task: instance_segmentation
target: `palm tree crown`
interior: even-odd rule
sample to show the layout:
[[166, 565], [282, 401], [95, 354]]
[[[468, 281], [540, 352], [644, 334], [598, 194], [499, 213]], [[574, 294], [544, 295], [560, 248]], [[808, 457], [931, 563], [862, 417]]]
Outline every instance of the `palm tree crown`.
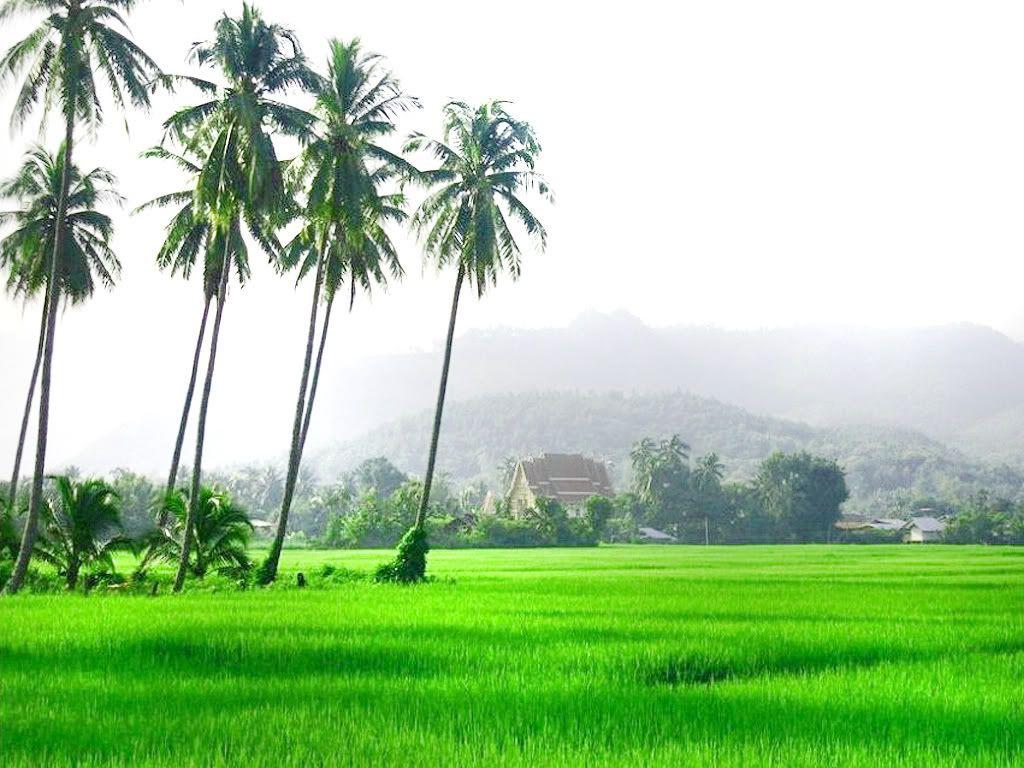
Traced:
[[287, 248], [285, 266], [299, 266], [299, 279], [316, 268], [323, 257], [323, 278], [326, 297], [329, 302], [346, 278], [350, 280], [350, 303], [354, 298], [357, 285], [369, 293], [373, 286], [404, 274], [397, 253], [384, 226], [405, 221], [404, 198], [400, 193], [381, 193], [378, 188], [388, 181], [415, 172], [406, 160], [380, 145], [380, 140], [395, 133], [397, 114], [419, 106], [416, 99], [403, 93], [397, 80], [383, 68], [380, 56], [363, 53], [358, 39], [347, 44], [331, 40], [327, 77], [320, 79], [314, 112], [318, 120], [293, 169], [293, 183], [306, 189], [306, 201], [302, 215], [304, 226]]
[[0, 77], [14, 78], [27, 71], [16, 99], [12, 114], [12, 125], [21, 126], [37, 106], [42, 106], [44, 119], [54, 108], [60, 108], [67, 121], [95, 125], [103, 121], [103, 111], [97, 83], [105, 83], [116, 105], [123, 109], [127, 101], [138, 107], [149, 107], [151, 83], [160, 72], [159, 67], [144, 51], [126, 36], [127, 25], [122, 13], [128, 13], [138, 4], [136, 0], [7, 0], [0, 8], [0, 24], [19, 14], [41, 13], [47, 16], [27, 36], [10, 48], [0, 61]]
[[[239, 19], [223, 15], [216, 24], [214, 40], [194, 45], [190, 57], [197, 65], [215, 67], [224, 79], [222, 86], [197, 78], [187, 78], [203, 92], [216, 96], [212, 100], [178, 111], [164, 123], [167, 133], [193, 151], [205, 145], [207, 161], [198, 172], [195, 205], [209, 210], [220, 225], [231, 220], [242, 210], [250, 222], [267, 213], [280, 214], [286, 206], [281, 165], [271, 137], [273, 133], [301, 139], [308, 135], [313, 115], [278, 100], [287, 90], [298, 87], [312, 92], [317, 84], [295, 35], [287, 28], [265, 22], [258, 11], [246, 3]], [[278, 249], [261, 240], [262, 232], [251, 233], [272, 253]]]
[[[189, 552], [189, 570], [201, 579], [211, 570], [226, 575], [238, 575], [248, 569], [251, 564], [246, 552], [252, 529], [252, 525], [243, 507], [235, 502], [226, 490], [202, 486], [194, 519], [193, 544]], [[172, 525], [156, 532], [156, 550], [159, 556], [171, 563], [178, 563], [189, 509], [188, 496], [184, 490], [175, 490], [165, 496], [164, 501]]]
[[545, 198], [551, 198], [549, 186], [534, 170], [540, 146], [530, 125], [509, 115], [501, 101], [495, 101], [473, 109], [461, 102], [450, 102], [444, 109], [444, 141], [431, 140], [421, 134], [412, 134], [406, 145], [408, 151], [428, 150], [440, 163], [439, 167], [419, 174], [423, 181], [438, 188], [425, 199], [413, 218], [413, 226], [424, 235], [425, 250], [441, 268], [454, 261], [480, 294], [505, 270], [514, 278], [519, 276], [521, 251], [510, 225], [517, 221], [542, 250], [546, 245], [547, 231], [519, 196], [525, 191], [535, 191]]
[[[175, 210], [165, 229], [165, 238], [157, 254], [156, 261], [159, 269], [169, 269], [172, 275], [179, 274], [186, 279], [190, 277], [197, 261], [202, 258], [203, 284], [205, 296], [215, 296], [218, 290], [224, 259], [225, 247], [230, 248], [230, 260], [240, 284], [245, 284], [251, 275], [248, 251], [243, 237], [240, 220], [236, 216], [226, 229], [214, 226], [214, 221], [196, 206], [197, 188], [204, 158], [187, 156], [188, 147], [180, 154], [163, 147], [154, 147], [143, 153], [143, 157], [170, 160], [189, 175], [189, 183], [184, 189], [159, 196], [137, 208], [136, 213], [155, 208], [171, 208]], [[261, 221], [253, 220], [250, 226], [260, 232], [260, 242], [273, 242], [274, 234], [266, 230]]]
[[[50, 270], [65, 155], [63, 148], [54, 156], [38, 145], [30, 151], [16, 175], [0, 184], [0, 197], [16, 201], [20, 207], [14, 210], [0, 211], [0, 226], [9, 225], [14, 228], [0, 243], [0, 267], [8, 273], [7, 288], [13, 294], [29, 299], [46, 287]], [[70, 170], [67, 212], [64, 221], [58, 270], [60, 295], [73, 303], [83, 302], [93, 294], [97, 281], [108, 288], [112, 287], [120, 269], [120, 262], [109, 245], [114, 230], [111, 218], [94, 207], [104, 202], [121, 203], [121, 197], [114, 191], [115, 177], [108, 171], [97, 167], [84, 175], [74, 166]]]

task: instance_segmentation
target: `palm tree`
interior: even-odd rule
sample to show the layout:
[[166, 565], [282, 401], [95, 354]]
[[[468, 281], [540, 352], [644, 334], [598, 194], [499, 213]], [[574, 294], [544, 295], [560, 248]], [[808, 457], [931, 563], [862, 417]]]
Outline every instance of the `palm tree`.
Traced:
[[182, 544], [186, 539], [185, 530], [188, 519], [192, 516], [192, 545], [189, 549], [188, 571], [201, 580], [212, 570], [222, 575], [238, 576], [249, 570], [251, 564], [246, 551], [253, 527], [244, 508], [235, 503], [227, 491], [203, 485], [194, 516], [185, 491], [176, 490], [166, 495], [163, 502], [170, 524], [158, 529], [153, 544], [158, 555], [170, 563], [180, 563]]
[[[461, 102], [451, 102], [444, 107], [444, 133], [442, 142], [414, 133], [406, 144], [406, 152], [429, 151], [439, 162], [438, 168], [420, 173], [424, 183], [436, 187], [421, 204], [413, 219], [414, 228], [423, 236], [426, 254], [439, 268], [455, 265], [456, 279], [422, 497], [413, 527], [400, 545], [399, 559], [405, 563], [424, 558], [427, 546], [424, 522], [431, 492], [460, 295], [465, 280], [482, 296], [488, 286], [496, 284], [499, 274], [507, 271], [514, 280], [520, 275], [521, 249], [510, 227], [517, 222], [542, 250], [546, 247], [546, 230], [521, 198], [523, 192], [536, 191], [544, 198], [551, 198], [547, 183], [534, 171], [540, 147], [531, 126], [510, 116], [502, 102], [494, 101], [473, 109]], [[391, 570], [400, 580], [423, 578], [421, 567], [399, 567]]]
[[649, 438], [644, 438], [633, 447], [630, 455], [633, 473], [633, 488], [653, 516], [655, 524], [663, 525], [671, 521], [678, 531], [678, 517], [685, 509], [690, 500], [689, 455], [690, 448], [677, 434], [657, 442]]
[[[19, 126], [41, 105], [45, 115], [58, 107], [64, 118], [64, 171], [56, 208], [56, 226], [49, 275], [57, 275], [70, 186], [76, 124], [82, 122], [93, 127], [102, 121], [103, 115], [97, 82], [105, 81], [116, 106], [123, 109], [127, 100], [140, 107], [149, 107], [148, 83], [160, 72], [154, 61], [122, 32], [126, 27], [121, 11], [131, 11], [137, 0], [7, 0], [0, 8], [0, 24], [19, 14], [44, 14], [44, 19], [25, 38], [14, 44], [0, 60], [0, 77], [13, 78], [27, 72], [14, 103], [12, 125]], [[45, 338], [40, 378], [39, 422], [34, 469], [27, 520], [17, 561], [5, 591], [13, 595], [21, 586], [33, 551], [42, 500], [49, 418], [49, 409], [56, 316], [60, 295], [60, 284], [52, 283], [47, 295]]]
[[[241, 223], [237, 218], [233, 221], [229, 238], [223, 237], [220, 229], [213, 226], [213, 221], [196, 208], [196, 188], [202, 168], [203, 157], [190, 158], [173, 152], [164, 147], [155, 147], [143, 153], [144, 157], [171, 160], [190, 176], [190, 185], [185, 189], [160, 196], [137, 208], [136, 213], [153, 208], [171, 207], [175, 209], [173, 216], [165, 228], [166, 236], [156, 258], [158, 267], [170, 270], [172, 276], [179, 274], [188, 280], [201, 255], [203, 276], [203, 303], [200, 323], [193, 355], [191, 371], [173, 452], [165, 493], [173, 491], [176, 485], [184, 439], [197, 379], [211, 302], [217, 294], [224, 262], [224, 245], [229, 242], [231, 247], [231, 263], [236, 272], [240, 285], [244, 285], [250, 275], [248, 253], [241, 232]], [[157, 524], [163, 526], [166, 521], [162, 516]], [[269, 240], [271, 236], [265, 235], [260, 240]]]
[[633, 476], [633, 487], [636, 494], [642, 499], [648, 502], [652, 501], [654, 477], [657, 460], [657, 445], [651, 438], [645, 437], [632, 447], [630, 454]]
[[314, 117], [275, 98], [294, 86], [312, 90], [316, 83], [294, 34], [288, 29], [264, 22], [258, 11], [244, 3], [241, 18], [223, 17], [216, 23], [214, 40], [193, 46], [190, 58], [200, 66], [211, 66], [219, 70], [226, 84], [221, 86], [191, 77], [190, 81], [215, 98], [177, 112], [164, 123], [167, 133], [194, 153], [199, 147], [210, 147], [196, 180], [194, 206], [202, 217], [207, 218], [224, 242], [220, 247], [225, 256], [221, 270], [205, 381], [200, 404], [189, 509], [174, 587], [176, 592], [182, 589], [189, 562], [190, 536], [199, 504], [205, 429], [223, 311], [230, 276], [235, 223], [244, 220], [250, 233], [273, 258], [281, 249], [268, 229], [283, 218], [288, 207], [281, 168], [271, 136], [275, 132], [303, 139], [308, 135]]
[[721, 481], [724, 475], [724, 467], [717, 453], [712, 452], [698, 459], [693, 472], [694, 484], [697, 500], [697, 507], [698, 515], [703, 517], [705, 532], [705, 544], [710, 545], [709, 511], [707, 507], [707, 496], [719, 490]]
[[[196, 387], [211, 303], [219, 289], [225, 258], [224, 247], [232, 248], [229, 261], [237, 276], [240, 286], [244, 286], [251, 274], [247, 249], [242, 234], [242, 221], [237, 217], [230, 224], [230, 235], [225, 237], [222, 229], [214, 226], [213, 220], [196, 206], [196, 189], [204, 160], [202, 156], [185, 156], [188, 148], [179, 154], [159, 145], [144, 152], [143, 157], [172, 161], [189, 175], [189, 185], [184, 189], [162, 195], [137, 208], [136, 213], [155, 208], [172, 208], [175, 212], [165, 228], [165, 239], [156, 257], [158, 268], [169, 269], [172, 276], [179, 274], [186, 279], [190, 278], [198, 260], [202, 258], [203, 305], [185, 397], [173, 450], [168, 477], [162, 498], [175, 490], [187, 426]], [[144, 572], [158, 552], [150, 545], [140, 561], [138, 572]], [[167, 505], [159, 504], [157, 508], [157, 527], [167, 525], [169, 511]], [[274, 235], [262, 234], [260, 242], [270, 242]], [[262, 227], [262, 222], [253, 222], [254, 227]]]
[[128, 542], [121, 532], [121, 500], [116, 491], [105, 481], [98, 479], [75, 481], [65, 476], [54, 476], [52, 480], [54, 488], [53, 498], [44, 505], [45, 522], [42, 534], [36, 544], [36, 554], [42, 560], [52, 565], [65, 580], [66, 589], [76, 588], [81, 568], [97, 565], [108, 571], [113, 570], [112, 551]]
[[[412, 166], [377, 143], [396, 131], [395, 118], [418, 103], [403, 93], [397, 80], [382, 68], [382, 58], [362, 52], [358, 39], [347, 44], [332, 39], [327, 74], [317, 92], [315, 113], [319, 121], [295, 165], [296, 183], [308, 186], [302, 229], [288, 247], [286, 265], [299, 265], [299, 278], [316, 270], [303, 366], [295, 412], [285, 487], [274, 540], [259, 577], [264, 584], [275, 579], [313, 407], [334, 298], [345, 280], [349, 283], [350, 311], [359, 286], [369, 293], [374, 285], [402, 275], [401, 264], [384, 225], [406, 220], [399, 194], [382, 194], [378, 188], [390, 179], [409, 174]], [[322, 289], [326, 305], [312, 384], [310, 375]]]
[[[52, 155], [37, 145], [28, 152], [20, 169], [12, 178], [0, 183], [0, 197], [15, 201], [19, 208], [0, 212], [0, 226], [12, 226], [13, 230], [0, 242], [0, 269], [7, 270], [7, 291], [28, 301], [40, 293], [48, 294], [57, 207], [63, 176], [64, 150]], [[58, 272], [61, 295], [66, 303], [78, 304], [90, 298], [98, 281], [110, 289], [120, 270], [120, 263], [110, 247], [113, 228], [111, 219], [94, 208], [104, 202], [120, 202], [122, 198], [112, 189], [116, 178], [109, 172], [99, 167], [83, 175], [77, 168], [72, 168], [67, 208], [61, 239], [62, 247]], [[22, 419], [8, 494], [11, 509], [15, 505], [21, 463], [44, 346], [47, 302], [44, 298], [36, 355]]]

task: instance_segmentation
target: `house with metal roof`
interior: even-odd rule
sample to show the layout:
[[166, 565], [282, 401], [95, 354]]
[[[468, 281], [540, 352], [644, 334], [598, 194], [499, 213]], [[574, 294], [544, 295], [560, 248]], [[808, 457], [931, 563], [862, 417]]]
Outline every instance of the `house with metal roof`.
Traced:
[[638, 538], [640, 541], [654, 543], [673, 543], [677, 541], [676, 537], [654, 528], [646, 527], [640, 527], [638, 530]]
[[535, 507], [538, 499], [545, 498], [556, 500], [565, 507], [571, 516], [583, 515], [583, 507], [587, 499], [593, 496], [613, 497], [614, 493], [606, 467], [602, 462], [576, 454], [543, 453], [539, 456], [520, 461], [516, 467], [508, 496], [511, 515], [521, 517], [527, 510]]
[[907, 528], [908, 532], [905, 540], [912, 543], [924, 543], [940, 541], [941, 542], [946, 524], [942, 521], [933, 517], [912, 517]]

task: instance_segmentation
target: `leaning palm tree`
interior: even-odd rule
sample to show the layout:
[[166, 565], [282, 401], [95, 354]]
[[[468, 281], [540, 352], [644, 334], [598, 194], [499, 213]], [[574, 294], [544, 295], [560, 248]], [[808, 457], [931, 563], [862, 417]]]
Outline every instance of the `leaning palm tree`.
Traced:
[[[244, 508], [235, 503], [229, 493], [221, 489], [202, 486], [192, 523], [192, 545], [189, 550], [188, 572], [201, 580], [212, 570], [224, 576], [241, 576], [250, 569], [251, 563], [246, 550], [253, 527]], [[163, 503], [169, 523], [159, 528], [153, 538], [153, 544], [158, 556], [171, 563], [180, 563], [182, 543], [185, 539], [185, 529], [191, 508], [186, 491], [176, 490], [164, 497]]]
[[444, 109], [444, 134], [442, 142], [415, 133], [406, 144], [406, 151], [426, 150], [440, 162], [438, 168], [420, 174], [425, 183], [436, 187], [422, 203], [413, 218], [413, 225], [424, 238], [425, 252], [440, 267], [455, 266], [456, 276], [438, 395], [422, 496], [414, 524], [401, 543], [397, 561], [380, 572], [381, 578], [408, 581], [423, 579], [427, 546], [424, 524], [433, 480], [459, 300], [464, 281], [475, 287], [479, 298], [505, 271], [515, 280], [520, 274], [521, 250], [511, 228], [517, 222], [542, 250], [546, 245], [546, 230], [520, 197], [525, 192], [534, 191], [544, 198], [551, 197], [547, 184], [534, 170], [540, 146], [530, 125], [509, 115], [502, 102], [495, 101], [473, 109], [461, 102], [450, 102]]
[[[237, 217], [231, 222], [228, 235], [220, 228], [215, 226], [212, 218], [196, 206], [196, 189], [205, 158], [201, 155], [187, 156], [183, 153], [176, 153], [165, 147], [154, 147], [143, 153], [143, 157], [172, 161], [189, 176], [188, 185], [183, 189], [159, 196], [136, 209], [136, 213], [156, 208], [172, 208], [174, 212], [165, 229], [165, 238], [156, 257], [158, 267], [189, 280], [199, 261], [202, 274], [203, 304], [187, 387], [171, 459], [168, 477], [162, 498], [175, 491], [188, 422], [194, 397], [211, 305], [218, 292], [225, 258], [225, 247], [232, 249], [227, 260], [236, 273], [239, 285], [245, 285], [250, 275], [248, 251], [242, 235], [242, 221]], [[141, 558], [138, 572], [144, 572], [157, 554], [155, 547], [149, 546]], [[157, 527], [163, 527], [168, 523], [169, 507], [160, 503], [157, 507]], [[273, 241], [273, 234], [261, 233], [260, 242]], [[253, 221], [253, 227], [259, 229], [263, 222]]]
[[[148, 107], [150, 99], [148, 85], [159, 71], [154, 61], [121, 31], [127, 28], [121, 11], [131, 11], [137, 0], [7, 0], [0, 8], [0, 24], [19, 14], [42, 14], [44, 18], [25, 38], [14, 44], [0, 60], [0, 77], [7, 79], [26, 74], [14, 103], [12, 125], [21, 126], [36, 108], [42, 107], [44, 116], [58, 108], [64, 119], [64, 173], [56, 209], [56, 231], [49, 275], [57, 274], [70, 186], [76, 125], [96, 126], [104, 117], [97, 83], [105, 82], [116, 107], [123, 109], [128, 101], [139, 107]], [[18, 558], [5, 590], [10, 595], [20, 590], [32, 554], [42, 500], [49, 420], [49, 408], [55, 329], [61, 287], [54, 281], [47, 295], [45, 340], [40, 377], [39, 425], [28, 514]]]
[[[197, 262], [201, 259], [203, 298], [201, 316], [184, 403], [172, 455], [165, 494], [175, 490], [187, 425], [195, 390], [211, 303], [217, 294], [225, 258], [224, 246], [231, 244], [230, 262], [237, 275], [240, 285], [244, 285], [250, 275], [248, 254], [241, 231], [241, 222], [237, 219], [231, 223], [230, 237], [224, 238], [220, 229], [213, 226], [213, 220], [195, 207], [196, 188], [204, 157], [187, 157], [163, 147], [155, 147], [143, 153], [143, 157], [170, 160], [189, 175], [189, 187], [160, 196], [137, 208], [136, 212], [157, 208], [173, 207], [174, 213], [165, 230], [165, 239], [156, 257], [158, 268], [169, 269], [172, 276], [180, 274], [185, 280], [191, 277]], [[162, 525], [166, 522], [162, 517], [157, 524]], [[272, 236], [264, 234], [262, 239], [267, 240]]]
[[[288, 246], [285, 266], [298, 265], [300, 279], [310, 272], [315, 272], [308, 333], [293, 426], [285, 488], [274, 539], [259, 576], [264, 584], [275, 579], [312, 412], [334, 298], [344, 282], [348, 281], [350, 311], [358, 287], [370, 292], [373, 286], [403, 275], [397, 253], [385, 229], [385, 224], [405, 221], [400, 194], [381, 194], [380, 187], [390, 179], [408, 175], [412, 168], [405, 160], [381, 146], [379, 141], [395, 133], [397, 114], [419, 105], [416, 100], [403, 93], [397, 80], [383, 68], [380, 56], [362, 53], [358, 39], [347, 44], [331, 40], [327, 76], [320, 82], [314, 112], [319, 120], [294, 167], [296, 184], [308, 189], [302, 214], [303, 228]], [[310, 378], [322, 292], [325, 306], [315, 372]]]
[[76, 587], [82, 567], [98, 566], [105, 571], [113, 570], [112, 552], [128, 543], [121, 526], [121, 500], [116, 491], [102, 479], [76, 481], [64, 476], [52, 477], [54, 490], [53, 498], [44, 505], [45, 524], [36, 545], [36, 553], [41, 560], [53, 566], [59, 575], [64, 577], [66, 588], [71, 591]]
[[244, 3], [240, 18], [224, 16], [216, 23], [214, 40], [193, 46], [190, 58], [195, 64], [216, 68], [224, 79], [221, 86], [194, 77], [188, 80], [214, 97], [207, 102], [178, 111], [164, 123], [167, 134], [193, 153], [203, 146], [210, 148], [198, 173], [193, 204], [201, 217], [209, 219], [219, 238], [224, 238], [219, 250], [225, 254], [221, 267], [206, 375], [200, 403], [189, 507], [173, 591], [181, 591], [188, 568], [192, 532], [199, 503], [206, 422], [222, 318], [231, 270], [235, 223], [243, 219], [252, 235], [273, 258], [281, 249], [272, 233], [274, 223], [283, 220], [288, 208], [282, 169], [271, 136], [275, 132], [301, 139], [307, 138], [314, 117], [279, 100], [286, 91], [295, 87], [312, 90], [316, 83], [294, 34], [284, 27], [266, 23], [255, 9]]
[[[8, 495], [11, 508], [15, 504], [23, 452], [28, 430], [31, 410], [44, 348], [51, 260], [65, 154], [63, 148], [54, 156], [38, 145], [30, 150], [17, 174], [0, 184], [0, 197], [15, 202], [18, 208], [0, 211], [0, 225], [13, 228], [0, 243], [0, 269], [7, 272], [7, 289], [10, 294], [28, 301], [42, 292], [44, 297], [37, 348], [21, 423]], [[74, 166], [71, 170], [67, 208], [61, 235], [62, 248], [58, 266], [59, 292], [65, 303], [78, 304], [92, 296], [97, 282], [111, 288], [120, 270], [120, 264], [110, 245], [113, 229], [112, 220], [95, 207], [105, 202], [120, 203], [121, 198], [114, 190], [115, 178], [110, 172], [97, 167], [84, 175]]]

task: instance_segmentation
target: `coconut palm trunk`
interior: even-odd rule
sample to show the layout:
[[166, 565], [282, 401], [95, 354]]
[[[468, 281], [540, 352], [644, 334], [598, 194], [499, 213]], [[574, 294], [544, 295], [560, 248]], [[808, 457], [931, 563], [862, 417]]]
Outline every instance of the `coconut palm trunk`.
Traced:
[[316, 336], [316, 325], [319, 309], [320, 295], [326, 258], [323, 247], [318, 262], [311, 308], [303, 368], [296, 405], [288, 466], [281, 508], [274, 539], [267, 557], [260, 571], [260, 583], [267, 584], [275, 580], [286, 533], [289, 514], [299, 471], [304, 440], [304, 422], [307, 416], [306, 403]]
[[71, 92], [66, 109], [65, 143], [60, 195], [58, 199], [53, 235], [54, 245], [50, 266], [50, 288], [46, 304], [46, 322], [41, 371], [38, 428], [35, 460], [28, 512], [16, 563], [5, 589], [7, 594], [12, 595], [19, 591], [23, 583], [33, 551], [38, 531], [38, 522], [42, 498], [47, 446], [55, 329], [60, 290], [59, 270], [65, 224], [74, 147], [74, 112], [75, 94]]
[[327, 301], [316, 360], [310, 385], [302, 431], [300, 453], [304, 451], [319, 381], [323, 358], [334, 299], [332, 295]]
[[10, 508], [13, 512], [16, 500], [21, 463], [30, 420], [31, 411], [42, 360], [46, 335], [49, 289], [50, 278], [48, 278], [41, 317], [37, 351], [31, 377], [19, 434], [11, 480], [9, 486], [9, 496]]
[[221, 325], [232, 263], [230, 242], [231, 238], [230, 226], [225, 237], [223, 267], [217, 295], [217, 305], [211, 337], [210, 350], [197, 424], [196, 446], [192, 474], [191, 490], [182, 541], [178, 567], [173, 587], [173, 592], [180, 592], [183, 587], [187, 571], [197, 512], [201, 502], [200, 495], [202, 464], [206, 422], [214, 372]]
[[415, 520], [414, 528], [423, 529], [435, 468], [438, 445], [450, 366], [459, 300], [464, 276], [464, 266], [460, 264], [456, 280], [446, 341], [445, 352], [440, 382], [427, 467], [421, 501]]
[[[199, 331], [197, 337], [192, 367], [174, 449], [165, 492], [171, 493], [175, 488], [187, 425], [199, 370], [202, 349], [212, 296], [208, 294], [205, 298]], [[169, 513], [161, 509], [159, 525], [164, 526], [168, 519]]]
[[[212, 295], [207, 295], [204, 300], [204, 304], [199, 331], [197, 337], [191, 373], [173, 453], [164, 498], [175, 490], [183, 445], [200, 363], [201, 355]], [[170, 521], [172, 514], [161, 498], [157, 522], [158, 528], [163, 529]], [[147, 569], [157, 553], [155, 545], [151, 545], [144, 554], [136, 572], [141, 573]]]

